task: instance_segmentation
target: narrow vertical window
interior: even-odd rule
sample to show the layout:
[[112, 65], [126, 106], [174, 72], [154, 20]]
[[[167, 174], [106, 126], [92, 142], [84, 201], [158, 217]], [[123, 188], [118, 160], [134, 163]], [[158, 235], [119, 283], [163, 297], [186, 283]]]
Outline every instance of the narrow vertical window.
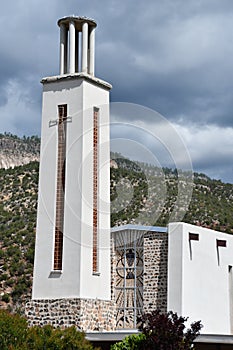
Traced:
[[93, 115], [93, 273], [98, 273], [98, 146], [99, 142], [98, 127], [99, 109], [95, 107], [94, 106]]
[[57, 177], [56, 200], [56, 207], [55, 230], [54, 257], [54, 270], [62, 270], [63, 241], [63, 235], [64, 213], [64, 206], [65, 184], [65, 168], [66, 146], [66, 129], [67, 109], [67, 105], [58, 105], [58, 139], [57, 162]]

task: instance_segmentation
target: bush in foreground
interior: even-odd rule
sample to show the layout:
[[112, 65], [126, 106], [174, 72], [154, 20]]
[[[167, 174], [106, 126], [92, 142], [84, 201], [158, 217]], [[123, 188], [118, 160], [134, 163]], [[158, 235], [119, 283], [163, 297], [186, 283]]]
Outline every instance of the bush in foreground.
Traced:
[[25, 349], [42, 350], [40, 349], [63, 350], [92, 350], [93, 348], [90, 342], [85, 339], [85, 334], [81, 332], [78, 332], [74, 326], [64, 329], [58, 329], [60, 328], [54, 329], [51, 325], [47, 325], [43, 327], [33, 327], [28, 329], [27, 335], [25, 343], [26, 345]]
[[127, 336], [125, 339], [111, 346], [111, 350], [136, 350], [141, 349], [140, 346], [145, 339], [145, 335], [141, 333], [137, 335], [135, 335]]
[[0, 310], [0, 349], [3, 350], [17, 350], [24, 349], [23, 345], [25, 340], [26, 340], [28, 327], [27, 329], [27, 320], [18, 315], [14, 315], [9, 313], [5, 310]]
[[48, 325], [41, 327], [36, 326], [28, 328], [26, 319], [16, 314], [11, 314], [4, 310], [0, 310], [0, 350], [40, 350], [44, 349], [49, 350], [92, 350], [94, 349], [90, 342], [85, 339], [85, 334], [76, 330], [75, 326], [65, 329], [54, 329], [52, 326]]
[[141, 335], [127, 337], [123, 341], [112, 346], [111, 350], [151, 350], [187, 350], [194, 349], [193, 341], [200, 333], [202, 326], [200, 320], [191, 324], [190, 328], [186, 329], [185, 324], [188, 318], [179, 316], [171, 311], [167, 313], [163, 313], [159, 310], [155, 310], [142, 316], [142, 322], [140, 327]]

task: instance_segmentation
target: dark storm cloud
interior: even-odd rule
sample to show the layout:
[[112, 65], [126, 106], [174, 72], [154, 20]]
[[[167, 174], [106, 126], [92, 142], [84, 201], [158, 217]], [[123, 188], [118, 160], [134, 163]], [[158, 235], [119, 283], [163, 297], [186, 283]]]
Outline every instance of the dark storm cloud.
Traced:
[[134, 6], [130, 3], [127, 14], [114, 17], [109, 24], [111, 28], [109, 37], [105, 39], [99, 49], [103, 64], [100, 70], [101, 75], [114, 82], [113, 101], [129, 101], [145, 105], [157, 110], [172, 120], [179, 120], [185, 117], [186, 122], [198, 123], [202, 124], [206, 122], [222, 125], [232, 125], [232, 83], [233, 79], [231, 58], [233, 53], [233, 24], [232, 18], [233, 4], [227, 1], [219, 2], [215, 1], [187, 2], [179, 1], [149, 2], [144, 10], [141, 6]]
[[[232, 100], [231, 96], [233, 76], [231, 58], [233, 54], [233, 3], [229, 1], [206, 0], [185, 2], [180, 0], [159, 1], [149, 0], [145, 3], [129, 0], [120, 4], [116, 1], [88, 1], [84, 2], [70, 1], [59, 3], [55, 1], [46, 2], [33, 0], [25, 9], [25, 2], [21, 0], [12, 6], [11, 0], [3, 6], [0, 23], [5, 30], [0, 33], [1, 48], [0, 53], [1, 66], [0, 70], [1, 78], [0, 85], [6, 86], [6, 79], [19, 77], [23, 80], [32, 73], [38, 82], [42, 76], [58, 74], [58, 43], [59, 33], [56, 22], [59, 17], [72, 13], [94, 17], [98, 23], [96, 52], [97, 50], [97, 75], [113, 83], [112, 101], [126, 101], [141, 104], [157, 110], [171, 120], [185, 120], [192, 123], [212, 123], [222, 125], [232, 125]], [[32, 98], [41, 91], [37, 90], [32, 91]]]

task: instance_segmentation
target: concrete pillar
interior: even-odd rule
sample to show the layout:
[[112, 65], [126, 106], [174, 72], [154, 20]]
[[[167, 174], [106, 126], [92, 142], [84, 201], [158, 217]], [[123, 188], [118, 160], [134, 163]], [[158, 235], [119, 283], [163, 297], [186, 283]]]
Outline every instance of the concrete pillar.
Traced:
[[69, 24], [69, 73], [75, 73], [75, 25], [74, 21], [70, 21]]
[[93, 76], [94, 76], [94, 72], [95, 66], [94, 68], [95, 62], [95, 29], [96, 28], [92, 27], [90, 32], [89, 41], [89, 74]]
[[76, 30], [75, 37], [75, 72], [79, 72], [79, 32], [80, 31]]
[[67, 71], [67, 30], [64, 24], [61, 24], [60, 29], [60, 75], [62, 75], [66, 73]]
[[84, 22], [82, 28], [82, 72], [87, 73], [88, 71], [88, 23], [86, 22]]

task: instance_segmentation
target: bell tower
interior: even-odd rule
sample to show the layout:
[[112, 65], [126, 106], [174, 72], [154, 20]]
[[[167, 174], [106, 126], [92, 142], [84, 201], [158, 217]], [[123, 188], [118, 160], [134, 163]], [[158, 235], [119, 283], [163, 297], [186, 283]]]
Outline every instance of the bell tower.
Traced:
[[110, 180], [109, 119], [109, 93], [111, 85], [95, 76], [95, 37], [96, 21], [85, 17], [70, 16], [57, 20], [60, 31], [60, 75], [42, 78], [43, 89], [42, 110], [41, 151], [36, 240], [32, 300], [26, 307], [27, 316], [31, 324], [42, 324], [49, 323], [56, 326], [68, 326], [74, 324], [82, 330], [114, 330], [114, 308], [111, 301], [110, 254]]

